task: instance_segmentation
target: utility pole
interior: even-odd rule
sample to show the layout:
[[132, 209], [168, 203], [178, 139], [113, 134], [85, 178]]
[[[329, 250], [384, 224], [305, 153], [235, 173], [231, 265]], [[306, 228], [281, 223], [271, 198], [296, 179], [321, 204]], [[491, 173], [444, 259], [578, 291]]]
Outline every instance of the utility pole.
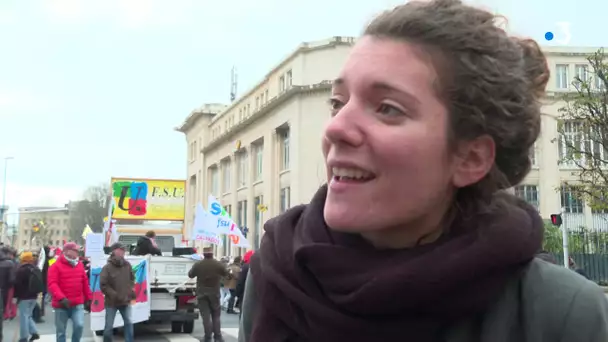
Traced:
[[562, 208], [560, 214], [551, 214], [550, 216], [552, 224], [557, 227], [561, 227], [562, 235], [562, 246], [563, 250], [564, 266], [569, 269], [569, 245], [568, 240], [569, 236], [567, 227], [564, 223], [562, 218], [566, 208]]

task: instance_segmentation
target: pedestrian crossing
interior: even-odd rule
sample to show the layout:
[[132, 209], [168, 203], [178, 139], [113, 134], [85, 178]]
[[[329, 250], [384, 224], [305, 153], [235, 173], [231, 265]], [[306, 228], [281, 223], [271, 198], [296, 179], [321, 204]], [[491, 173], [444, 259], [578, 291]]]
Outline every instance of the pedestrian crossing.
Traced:
[[[148, 334], [139, 338], [144, 339], [148, 342], [200, 342], [201, 339], [187, 334], [175, 334], [159, 331], [152, 335]], [[228, 342], [236, 342], [238, 337], [238, 328], [224, 328], [222, 331], [224, 338]], [[55, 334], [46, 334], [40, 336], [39, 342], [55, 342], [56, 338]], [[81, 342], [103, 342], [103, 336], [94, 336], [90, 337], [82, 337]], [[114, 342], [124, 342], [124, 338], [117, 334], [113, 339]]]

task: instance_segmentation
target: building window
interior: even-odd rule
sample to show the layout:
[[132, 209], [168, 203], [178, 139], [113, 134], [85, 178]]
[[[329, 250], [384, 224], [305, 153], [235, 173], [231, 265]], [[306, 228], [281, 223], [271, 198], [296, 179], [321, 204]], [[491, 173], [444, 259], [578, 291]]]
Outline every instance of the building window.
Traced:
[[242, 216], [243, 206], [243, 201], [239, 201], [238, 203], [237, 201], [237, 212], [236, 223], [239, 228], [242, 227], [242, 219], [241, 221]]
[[560, 163], [571, 166], [576, 166], [576, 163], [580, 163], [582, 157], [576, 153], [584, 148], [583, 129], [582, 123], [576, 121], [568, 120], [561, 123], [563, 124], [562, 133], [558, 145], [560, 156]]
[[287, 89], [291, 88], [292, 84], [292, 70], [288, 70], [286, 74], [286, 87]]
[[255, 110], [258, 110], [260, 106], [260, 98], [259, 96], [255, 98]]
[[[579, 79], [583, 82], [587, 82], [589, 79], [588, 70], [588, 66], [583, 64], [581, 64], [575, 66], [575, 74], [577, 78], [578, 79]], [[581, 83], [577, 80], [574, 82], [578, 85]]]
[[263, 91], [260, 96], [260, 106], [264, 106], [265, 102], [265, 95]]
[[559, 142], [560, 159], [563, 164], [574, 167], [595, 163], [598, 166], [602, 166], [605, 159], [606, 158], [603, 145], [605, 138], [605, 134], [600, 127], [589, 127], [585, 128], [582, 122], [571, 120], [563, 121], [563, 127], [561, 136]]
[[514, 187], [515, 195], [520, 198], [524, 200], [528, 203], [532, 205], [538, 210], [539, 208], [539, 200], [538, 187], [535, 185], [519, 185]]
[[254, 248], [256, 251], [259, 247], [260, 234], [262, 230], [262, 217], [263, 213], [260, 209], [260, 208], [263, 204], [263, 196], [261, 195], [256, 197], [255, 196], [254, 202], [255, 208], [254, 206], [255, 211], [254, 226]]
[[222, 188], [223, 193], [229, 192], [231, 189], [231, 165], [230, 160], [223, 160], [221, 166], [222, 164], [222, 172], [223, 190]]
[[556, 65], [556, 88], [559, 89], [567, 89], [568, 87], [568, 65], [563, 64], [560, 64]]
[[189, 159], [191, 162], [196, 160], [197, 154], [197, 141], [193, 141], [195, 142], [191, 142], [189, 148], [190, 150], [189, 155]]
[[265, 102], [266, 104], [269, 100], [269, 90], [267, 90], [269, 89], [265, 90], [265, 96], [264, 94]]
[[281, 170], [286, 170], [290, 168], [290, 131], [288, 128], [279, 131], [280, 144], [281, 152]]
[[579, 213], [577, 214], [583, 213], [584, 209], [584, 205], [582, 200], [579, 196], [578, 192], [577, 192], [575, 187], [570, 186], [566, 185], [563, 185], [561, 191], [561, 205], [565, 213]]
[[280, 190], [280, 213], [282, 213], [286, 211], [286, 210], [290, 208], [290, 187], [285, 187]]
[[212, 167], [214, 168], [210, 168], [210, 180], [211, 184], [210, 185], [211, 193], [215, 195], [216, 196], [218, 196], [219, 192], [219, 172], [217, 167]]
[[237, 223], [238, 227], [242, 229], [243, 228], [247, 226], [247, 200], [242, 200], [244, 201], [239, 201], [237, 204], [238, 215], [237, 219]]
[[238, 159], [238, 185], [239, 187], [243, 187], [247, 185], [248, 165], [248, 153], [245, 151], [238, 153], [237, 157]]
[[538, 165], [538, 147], [536, 142], [535, 142], [531, 149], [530, 153], [530, 157], [532, 166], [537, 167]]
[[258, 144], [254, 145], [255, 157], [255, 169], [254, 176], [256, 181], [258, 181], [262, 180], [263, 168], [263, 144], [259, 143], [261, 144]]
[[281, 93], [285, 91], [286, 87], [285, 76], [280, 76], [279, 81], [279, 93]]
[[[600, 78], [598, 74], [596, 72], [595, 79], [595, 88], [599, 90], [605, 90], [605, 85], [604, 81]], [[607, 77], [608, 77], [608, 75], [604, 75]]]

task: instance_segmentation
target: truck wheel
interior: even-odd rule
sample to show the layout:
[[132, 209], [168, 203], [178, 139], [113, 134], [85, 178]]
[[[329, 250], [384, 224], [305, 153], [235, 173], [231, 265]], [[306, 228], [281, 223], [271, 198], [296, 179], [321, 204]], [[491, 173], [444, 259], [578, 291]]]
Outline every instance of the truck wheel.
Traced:
[[183, 322], [179, 321], [172, 321], [171, 324], [171, 332], [174, 333], [180, 333], [182, 332]]
[[103, 336], [103, 330], [97, 330], [99, 331], [95, 331], [95, 335], [98, 336]]
[[193, 332], [194, 328], [194, 320], [191, 320], [183, 322], [183, 333], [191, 334]]

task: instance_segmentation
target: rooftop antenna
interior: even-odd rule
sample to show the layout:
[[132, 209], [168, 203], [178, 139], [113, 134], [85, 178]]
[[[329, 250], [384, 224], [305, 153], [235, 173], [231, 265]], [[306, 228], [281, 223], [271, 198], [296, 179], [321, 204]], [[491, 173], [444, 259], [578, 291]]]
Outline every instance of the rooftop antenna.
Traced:
[[238, 75], [237, 74], [237, 70], [235, 66], [233, 66], [231, 73], [231, 87], [230, 100], [231, 102], [235, 101], [237, 93], [237, 79]]

